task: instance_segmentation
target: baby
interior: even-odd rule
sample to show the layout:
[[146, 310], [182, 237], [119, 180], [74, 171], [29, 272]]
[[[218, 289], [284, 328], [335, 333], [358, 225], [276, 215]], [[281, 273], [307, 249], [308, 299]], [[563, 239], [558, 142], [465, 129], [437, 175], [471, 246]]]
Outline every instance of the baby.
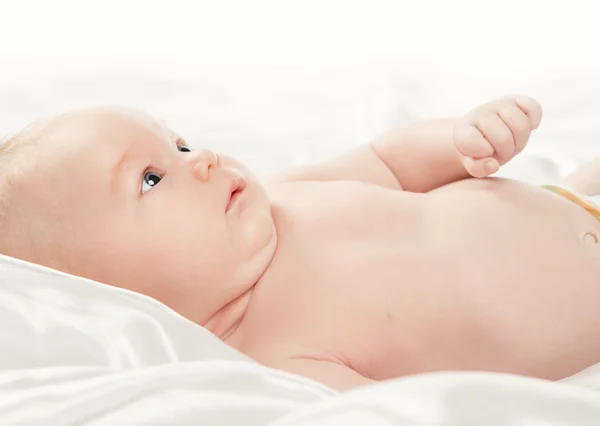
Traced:
[[[486, 178], [523, 150], [542, 117], [541, 105], [529, 97], [510, 97], [483, 104], [461, 118], [407, 123], [331, 161], [289, 170], [261, 184], [245, 166], [231, 157], [206, 149], [192, 150], [179, 135], [142, 113], [122, 108], [102, 108], [74, 111], [33, 123], [0, 147], [0, 253], [152, 296], [215, 334], [218, 338], [263, 364], [309, 377], [340, 390], [404, 375], [444, 370], [480, 370], [512, 373], [550, 379], [562, 378], [600, 361], [600, 224], [592, 204], [554, 187], [554, 191], [510, 180]], [[581, 189], [600, 176], [596, 165], [573, 179]]]

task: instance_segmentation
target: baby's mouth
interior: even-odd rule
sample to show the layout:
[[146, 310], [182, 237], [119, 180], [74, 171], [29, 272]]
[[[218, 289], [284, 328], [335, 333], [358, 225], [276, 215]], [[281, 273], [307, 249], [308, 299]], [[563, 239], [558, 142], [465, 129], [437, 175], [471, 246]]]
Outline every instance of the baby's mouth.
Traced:
[[226, 213], [230, 210], [241, 196], [246, 186], [246, 183], [243, 177], [239, 176], [235, 176], [232, 180], [230, 188], [230, 193], [228, 201], [226, 207]]

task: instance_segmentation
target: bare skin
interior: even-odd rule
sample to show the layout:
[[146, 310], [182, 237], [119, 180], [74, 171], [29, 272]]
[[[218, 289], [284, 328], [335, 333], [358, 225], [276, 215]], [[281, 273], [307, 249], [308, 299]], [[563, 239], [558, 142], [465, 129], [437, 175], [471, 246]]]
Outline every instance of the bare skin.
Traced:
[[596, 158], [585, 165], [571, 175], [568, 179], [570, 186], [576, 191], [585, 195], [596, 195], [600, 194], [600, 158]]
[[[204, 150], [189, 152], [175, 134], [143, 115], [125, 110], [87, 110], [58, 119], [52, 135], [71, 148], [43, 151], [55, 168], [40, 167], [23, 186], [21, 208], [32, 223], [45, 210], [47, 223], [60, 224], [61, 246], [67, 255], [49, 262], [56, 268], [153, 296], [263, 364], [302, 375], [341, 390], [403, 375], [442, 370], [479, 370], [507, 372], [551, 379], [562, 378], [600, 361], [600, 313], [600, 223], [577, 205], [545, 190], [514, 181], [486, 178], [523, 149], [531, 133], [541, 122], [541, 107], [530, 98], [509, 98], [482, 105], [463, 118], [408, 124], [338, 159], [290, 171], [269, 180], [264, 188], [239, 161]], [[8, 254], [35, 261], [25, 247]], [[45, 181], [49, 196], [41, 198], [32, 194]]]

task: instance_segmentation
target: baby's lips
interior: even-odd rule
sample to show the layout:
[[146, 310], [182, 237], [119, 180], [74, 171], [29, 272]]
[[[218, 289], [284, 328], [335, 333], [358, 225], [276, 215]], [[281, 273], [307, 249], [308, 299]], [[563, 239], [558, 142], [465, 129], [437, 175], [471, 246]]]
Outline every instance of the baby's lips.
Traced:
[[242, 173], [234, 169], [227, 169], [225, 170], [230, 177], [230, 184], [228, 188], [227, 198], [226, 205], [226, 211], [229, 209], [234, 197], [237, 199], [246, 186], [246, 181]]
[[244, 190], [246, 186], [246, 182], [244, 176], [240, 174], [237, 174], [233, 176], [232, 181], [232, 185], [233, 191], [242, 191]]

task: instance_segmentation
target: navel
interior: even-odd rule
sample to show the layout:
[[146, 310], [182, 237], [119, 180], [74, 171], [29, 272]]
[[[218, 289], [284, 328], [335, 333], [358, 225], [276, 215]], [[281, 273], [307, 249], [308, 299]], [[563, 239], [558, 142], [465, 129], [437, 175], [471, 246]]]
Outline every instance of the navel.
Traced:
[[583, 242], [589, 244], [597, 244], [599, 240], [598, 235], [596, 232], [587, 232], [583, 237]]

